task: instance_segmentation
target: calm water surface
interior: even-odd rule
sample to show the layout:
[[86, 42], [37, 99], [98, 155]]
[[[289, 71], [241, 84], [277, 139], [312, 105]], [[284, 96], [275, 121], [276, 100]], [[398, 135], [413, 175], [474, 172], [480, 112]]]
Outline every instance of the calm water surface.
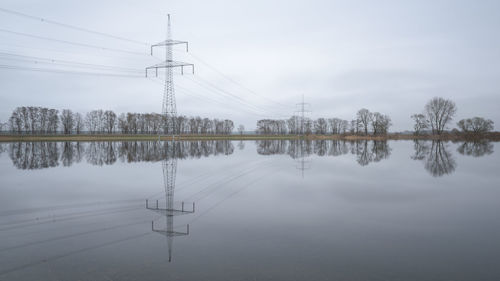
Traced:
[[496, 143], [411, 142], [270, 141], [248, 142], [213, 141], [164, 143], [147, 142], [37, 143], [0, 143], [0, 280], [500, 280], [500, 154]]

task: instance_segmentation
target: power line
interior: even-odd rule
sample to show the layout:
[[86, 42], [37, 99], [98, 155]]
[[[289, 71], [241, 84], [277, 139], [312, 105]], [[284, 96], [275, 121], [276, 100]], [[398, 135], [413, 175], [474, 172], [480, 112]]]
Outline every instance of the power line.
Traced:
[[[21, 12], [0, 8], [0, 12], [6, 13], [34, 20], [80, 31], [107, 37], [124, 41], [136, 43], [142, 45], [148, 45], [148, 43], [132, 39], [114, 35], [55, 21], [36, 16], [26, 14]], [[60, 43], [102, 50], [126, 53], [137, 55], [146, 55], [145, 53], [106, 47], [84, 43], [58, 39], [4, 29], [0, 29], [0, 32], [21, 36], [30, 37], [42, 40], [52, 41]], [[221, 94], [226, 97], [230, 97], [254, 111], [259, 115], [266, 115], [264, 113], [275, 115], [275, 112], [261, 106], [257, 106], [248, 102], [240, 97], [230, 92], [220, 88], [213, 84], [199, 77], [198, 78], [204, 85], [197, 81], [193, 81], [201, 87], [206, 89], [213, 93]], [[254, 95], [265, 99], [275, 104], [284, 107], [288, 107], [252, 90], [228, 76], [196, 55], [190, 54], [195, 59], [199, 61], [210, 69], [223, 77], [227, 80]], [[89, 75], [116, 76], [130, 77], [125, 75], [109, 74], [98, 74], [86, 72], [67, 71], [59, 70], [32, 68], [4, 65], [0, 65], [0, 68], [11, 69], [63, 73]], [[115, 70], [110, 66], [83, 64], [83, 63], [63, 61], [55, 62], [51, 63], [67, 63], [76, 64], [88, 67], [102, 67]], [[188, 43], [186, 42], [173, 42], [167, 41], [160, 43], [166, 46], [170, 47], [174, 44]]]
[[118, 77], [131, 78], [143, 78], [143, 76], [141, 75], [131, 75], [123, 74], [105, 73], [87, 72], [79, 71], [63, 70], [43, 68], [26, 67], [10, 65], [4, 65], [0, 64], [0, 69], [16, 70], [27, 71], [41, 72], [61, 74], [81, 75], [100, 76]]
[[199, 57], [190, 52], [188, 54], [206, 66], [210, 69], [224, 78], [229, 81], [243, 89], [257, 96], [265, 99], [271, 102], [280, 106], [288, 108], [290, 106], [275, 101], [250, 89], [244, 85], [237, 81], [233, 79], [205, 61], [203, 60]]
[[[9, 56], [9, 58], [1, 57], [0, 58], [4, 59], [21, 61], [28, 62], [37, 63], [35, 64], [41, 63], [61, 65], [66, 66], [70, 66], [74, 65], [78, 67], [91, 68], [101, 70], [114, 70], [127, 72], [142, 73], [142, 69], [137, 69], [106, 65], [85, 63], [77, 62], [73, 61], [63, 60], [48, 58], [29, 56], [22, 55], [10, 53], [0, 52], [0, 56]], [[18, 57], [16, 58], [10, 58], [10, 56]]]
[[201, 81], [199, 81], [189, 78], [191, 81], [208, 90], [212, 92], [226, 97], [230, 97], [242, 104], [249, 107], [250, 108], [256, 112], [260, 112], [259, 115], [268, 112], [267, 110], [254, 105], [245, 100], [240, 97], [220, 88], [212, 83], [199, 77], [200, 76], [196, 76], [196, 78]]
[[110, 51], [119, 52], [137, 55], [142, 55], [147, 56], [147, 54], [145, 53], [127, 50], [106, 47], [71, 41], [58, 39], [47, 37], [31, 34], [14, 31], [9, 30], [5, 29], [0, 29], [0, 32], [2, 32], [19, 36], [29, 37], [38, 39], [43, 40], [57, 42], [59, 43], [73, 45], [82, 47], [91, 48], [107, 51]]
[[[211, 97], [210, 97], [196, 93], [192, 90], [187, 89], [187, 88], [176, 85], [176, 89], [180, 89], [180, 92], [188, 96], [190, 96], [197, 99], [201, 99], [210, 102], [224, 106], [228, 109], [235, 110], [239, 109], [235, 109], [233, 105], [224, 101], [225, 100], [217, 100]], [[239, 110], [244, 111], [247, 113], [254, 115], [260, 116], [264, 116], [264, 115], [257, 113], [246, 108], [240, 108]], [[154, 82], [158, 84], [163, 84], [162, 80], [159, 78], [155, 78], [159, 80], [149, 80], [153, 82]], [[218, 95], [220, 95], [219, 93], [215, 92], [208, 88], [202, 88], [205, 90], [209, 91]]]
[[76, 26], [55, 21], [48, 19], [27, 14], [3, 8], [0, 8], [0, 11], [6, 13], [22, 17], [27, 18], [45, 23], [56, 25], [62, 27], [76, 30], [106, 37], [138, 44], [148, 46], [149, 44], [145, 42], [114, 35], [98, 31], [92, 30], [85, 28]]

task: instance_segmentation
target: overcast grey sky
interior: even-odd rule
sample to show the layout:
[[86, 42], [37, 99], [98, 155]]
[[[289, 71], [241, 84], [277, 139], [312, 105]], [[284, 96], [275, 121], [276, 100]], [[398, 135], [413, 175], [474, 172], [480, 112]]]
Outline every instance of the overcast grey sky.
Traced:
[[[34, 1], [2, 0], [0, 7], [39, 17], [153, 44], [165, 39], [166, 13], [172, 14], [174, 39], [189, 41], [191, 56], [184, 53], [181, 47], [176, 48], [175, 59], [196, 63], [196, 75], [175, 76], [177, 103], [178, 114], [223, 118], [229, 118], [249, 129], [254, 129], [256, 120], [263, 117], [280, 118], [291, 115], [303, 95], [311, 105], [312, 117], [338, 117], [350, 120], [361, 107], [387, 114], [393, 118], [393, 131], [412, 129], [410, 115], [422, 111], [426, 102], [435, 95], [453, 99], [459, 107], [455, 122], [466, 117], [483, 116], [500, 125], [500, 85], [500, 1], [367, 1], [188, 1], [96, 1], [52, 0]], [[137, 69], [136, 77], [116, 77], [0, 69], [0, 122], [6, 122], [14, 108], [21, 105], [36, 105], [60, 109], [69, 108], [83, 113], [93, 109], [111, 109], [117, 112], [160, 112], [163, 91], [161, 81], [142, 77], [144, 67], [157, 63], [158, 59], [149, 56], [147, 46], [78, 31], [14, 15], [0, 11], [0, 64], [98, 73], [123, 73], [123, 70], [106, 71], [37, 63], [20, 59], [13, 54]], [[15, 35], [5, 31], [13, 31], [110, 48], [143, 53], [139, 54], [102, 50]], [[207, 82], [244, 100], [243, 102], [211, 89]], [[247, 88], [234, 84], [228, 77]], [[212, 68], [224, 73], [226, 77], [216, 72]], [[159, 49], [155, 56], [162, 57]]]

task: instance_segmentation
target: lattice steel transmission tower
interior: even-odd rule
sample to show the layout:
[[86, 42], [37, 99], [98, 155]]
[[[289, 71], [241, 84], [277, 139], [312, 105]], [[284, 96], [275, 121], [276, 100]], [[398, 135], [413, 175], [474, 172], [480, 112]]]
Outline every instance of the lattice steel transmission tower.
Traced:
[[294, 115], [300, 120], [296, 120], [296, 124], [299, 124], [299, 134], [302, 135], [306, 134], [305, 130], [306, 122], [307, 122], [305, 114], [311, 112], [310, 110], [306, 109], [306, 108], [310, 106], [310, 104], [304, 102], [304, 95], [302, 95], [302, 102], [296, 104], [297, 109]]
[[191, 67], [194, 75], [194, 64], [176, 61], [173, 60], [173, 51], [172, 49], [174, 45], [180, 45], [185, 44], [187, 53], [188, 49], [188, 41], [183, 41], [173, 40], [172, 37], [170, 15], [169, 13], [168, 16], [166, 40], [151, 46], [151, 55], [153, 55], [153, 48], [166, 46], [165, 61], [155, 65], [146, 68], [146, 77], [148, 77], [149, 70], [154, 69], [156, 77], [158, 77], [158, 69], [165, 69], [165, 80], [162, 107], [162, 113], [166, 120], [166, 124], [165, 133], [173, 136], [177, 131], [175, 127], [175, 121], [177, 114], [174, 83], [173, 76], [174, 72], [174, 68], [180, 68], [182, 74], [184, 74], [184, 67]]

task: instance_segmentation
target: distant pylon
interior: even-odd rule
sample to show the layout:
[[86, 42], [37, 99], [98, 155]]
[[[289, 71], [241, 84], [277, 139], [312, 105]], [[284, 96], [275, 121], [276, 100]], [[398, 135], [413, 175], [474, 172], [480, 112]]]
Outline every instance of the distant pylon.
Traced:
[[181, 74], [184, 74], [184, 67], [191, 67], [194, 75], [194, 64], [175, 61], [173, 59], [173, 54], [172, 49], [173, 45], [186, 44], [186, 53], [188, 50], [188, 42], [184, 41], [173, 40], [172, 37], [170, 15], [169, 13], [168, 16], [166, 40], [151, 46], [151, 55], [153, 55], [153, 47], [166, 46], [166, 56], [165, 61], [155, 65], [146, 68], [146, 78], [148, 75], [148, 70], [154, 69], [156, 77], [158, 76], [158, 68], [165, 68], [165, 80], [162, 107], [162, 113], [166, 120], [166, 127], [165, 133], [172, 135], [176, 134], [175, 121], [177, 114], [174, 83], [173, 76], [173, 68], [178, 67], [181, 69]]
[[298, 118], [296, 118], [300, 120], [296, 120], [296, 126], [300, 127], [299, 128], [299, 131], [298, 129], [300, 135], [304, 135], [305, 134], [305, 130], [306, 120], [305, 113], [308, 113], [312, 112], [310, 110], [306, 110], [306, 106], [310, 106], [310, 104], [304, 102], [304, 95], [302, 95], [302, 101], [301, 103], [297, 103], [296, 105], [299, 109], [294, 112], [297, 114], [294, 114], [296, 117], [298, 112]]

